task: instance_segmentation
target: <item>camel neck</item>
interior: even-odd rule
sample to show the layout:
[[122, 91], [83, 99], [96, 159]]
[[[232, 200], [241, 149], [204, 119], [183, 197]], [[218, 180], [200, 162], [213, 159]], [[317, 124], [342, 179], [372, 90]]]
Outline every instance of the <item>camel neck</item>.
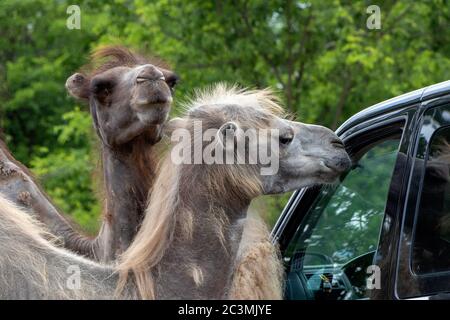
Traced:
[[[134, 151], [131, 147], [127, 149], [115, 150], [109, 148], [105, 148], [102, 153], [104, 180], [105, 200], [103, 212], [103, 221], [99, 235], [96, 240], [103, 243], [98, 247], [103, 248], [98, 254], [101, 261], [110, 261], [116, 258], [116, 255], [126, 250], [132, 241], [143, 218], [147, 198], [151, 184], [149, 180], [154, 174], [154, 165], [146, 162], [151, 162], [151, 145], [146, 149], [148, 159], [136, 159]], [[145, 170], [145, 173], [140, 171]]]
[[[195, 207], [189, 205], [177, 213], [173, 239], [157, 271], [157, 298], [214, 299], [221, 299], [226, 298], [227, 290], [231, 284], [237, 253], [250, 200], [245, 203], [240, 203], [218, 200], [213, 202], [201, 193], [191, 192], [188, 199], [184, 198], [181, 192], [179, 202], [195, 204]], [[186, 223], [193, 226], [190, 236], [186, 236]], [[223, 195], [222, 199], [227, 199], [227, 195]]]

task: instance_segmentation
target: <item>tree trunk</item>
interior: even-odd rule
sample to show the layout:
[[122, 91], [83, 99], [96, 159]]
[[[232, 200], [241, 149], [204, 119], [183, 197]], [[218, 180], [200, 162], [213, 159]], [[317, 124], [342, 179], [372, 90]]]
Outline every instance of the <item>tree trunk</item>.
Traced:
[[350, 75], [345, 78], [342, 88], [342, 89], [338, 103], [336, 107], [335, 114], [331, 127], [331, 129], [336, 130], [340, 119], [342, 114], [343, 108], [347, 100], [349, 94], [352, 87], [352, 82], [351, 77]]

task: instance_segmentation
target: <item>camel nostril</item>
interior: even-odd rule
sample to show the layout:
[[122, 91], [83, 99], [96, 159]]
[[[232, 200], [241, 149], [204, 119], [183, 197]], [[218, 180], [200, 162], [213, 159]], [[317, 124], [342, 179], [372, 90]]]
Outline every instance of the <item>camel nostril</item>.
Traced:
[[152, 81], [160, 80], [165, 81], [165, 78], [163, 73], [157, 68], [152, 65], [146, 65], [144, 69], [139, 73], [136, 79], [136, 83], [140, 83], [148, 81]]

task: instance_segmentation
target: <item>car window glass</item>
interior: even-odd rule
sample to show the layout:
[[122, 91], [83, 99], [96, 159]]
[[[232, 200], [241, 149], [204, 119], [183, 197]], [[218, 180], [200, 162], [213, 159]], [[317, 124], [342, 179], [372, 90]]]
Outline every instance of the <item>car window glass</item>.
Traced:
[[366, 297], [366, 289], [367, 267], [372, 264], [374, 253], [378, 244], [378, 240], [392, 174], [398, 152], [399, 138], [396, 137], [377, 143], [362, 155], [352, 170], [342, 177], [339, 185], [324, 187], [321, 191], [302, 222], [288, 248], [288, 254], [291, 258], [288, 279], [288, 298], [297, 299], [356, 299]]
[[436, 131], [431, 140], [428, 150], [427, 157], [424, 162], [425, 170], [422, 187], [418, 216], [416, 225], [413, 249], [412, 268], [418, 274], [446, 271], [450, 271], [450, 170], [450, 127], [445, 127]]

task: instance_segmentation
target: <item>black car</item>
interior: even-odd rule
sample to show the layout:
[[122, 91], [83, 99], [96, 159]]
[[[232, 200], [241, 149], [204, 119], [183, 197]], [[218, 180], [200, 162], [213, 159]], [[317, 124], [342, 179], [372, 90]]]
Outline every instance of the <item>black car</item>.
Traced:
[[292, 195], [274, 228], [272, 235], [279, 243], [287, 273], [285, 299], [336, 300], [343, 299], [431, 299], [450, 298], [450, 80], [408, 93], [375, 105], [360, 112], [349, 119], [337, 131], [353, 160], [353, 168], [340, 177], [340, 181], [335, 185], [300, 189]]

